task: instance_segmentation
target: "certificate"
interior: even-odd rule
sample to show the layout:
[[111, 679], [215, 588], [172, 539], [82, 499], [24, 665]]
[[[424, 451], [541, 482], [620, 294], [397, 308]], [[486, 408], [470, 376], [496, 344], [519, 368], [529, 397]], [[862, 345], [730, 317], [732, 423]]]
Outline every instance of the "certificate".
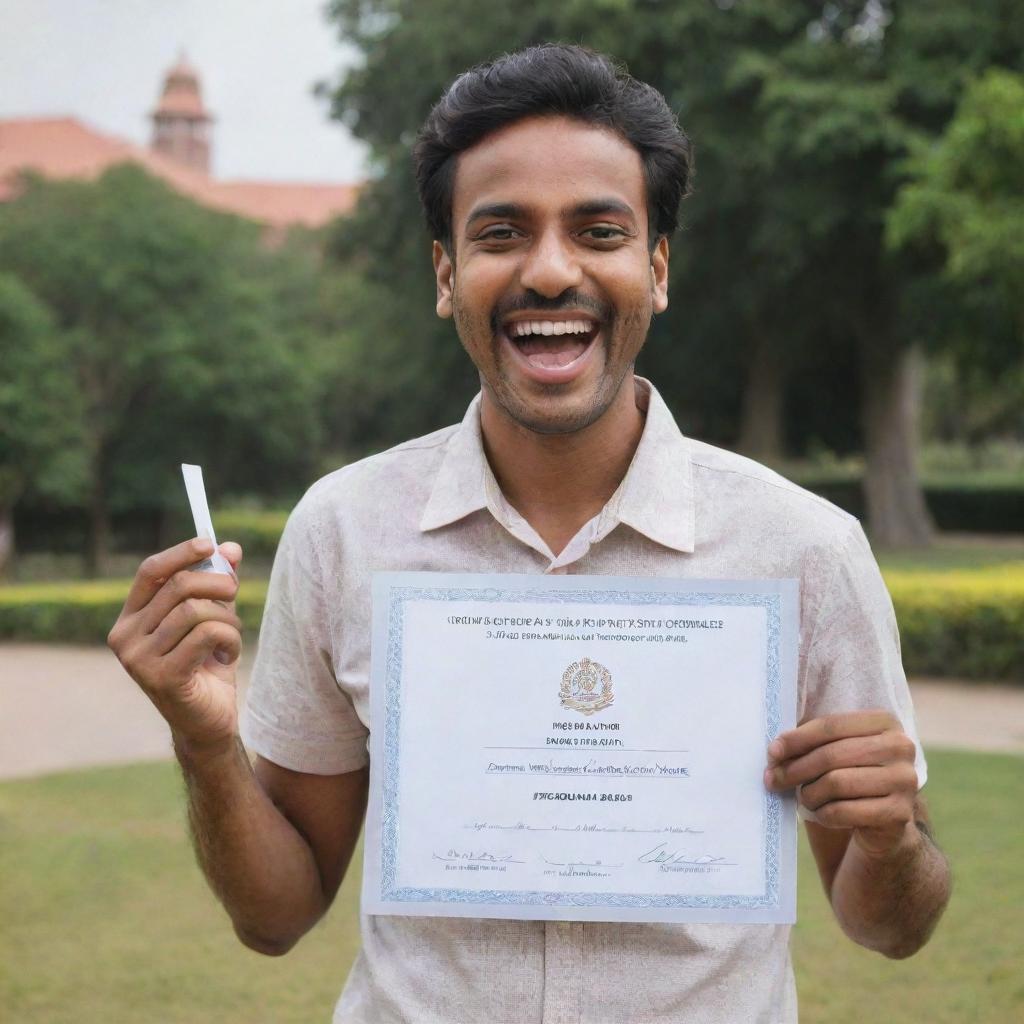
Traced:
[[795, 921], [795, 800], [765, 791], [766, 745], [796, 722], [797, 581], [791, 580], [721, 581], [618, 577], [385, 573], [374, 576], [371, 690], [371, 770], [362, 905], [367, 913], [593, 921], [781, 923]]

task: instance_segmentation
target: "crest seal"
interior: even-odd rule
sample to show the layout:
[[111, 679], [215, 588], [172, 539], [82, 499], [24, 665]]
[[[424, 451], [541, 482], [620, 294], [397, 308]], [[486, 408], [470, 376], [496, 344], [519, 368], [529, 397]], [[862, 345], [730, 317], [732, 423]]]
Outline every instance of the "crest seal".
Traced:
[[611, 673], [606, 667], [584, 656], [581, 660], [571, 663], [563, 674], [559, 694], [562, 706], [586, 715], [591, 715], [613, 704], [614, 698]]

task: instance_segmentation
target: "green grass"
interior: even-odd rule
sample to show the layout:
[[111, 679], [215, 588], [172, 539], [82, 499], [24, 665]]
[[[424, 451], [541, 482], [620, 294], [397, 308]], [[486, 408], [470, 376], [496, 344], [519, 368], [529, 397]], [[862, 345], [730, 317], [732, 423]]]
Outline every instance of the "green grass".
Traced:
[[927, 792], [937, 839], [953, 863], [954, 891], [950, 905], [931, 942], [911, 960], [892, 962], [853, 945], [841, 933], [823, 900], [806, 845], [802, 841], [799, 892], [799, 922], [792, 940], [803, 1024], [842, 1024], [857, 1021], [875, 1021], [890, 1024], [1000, 1024], [1024, 1020], [1024, 975], [1019, 967], [1024, 934], [1020, 907], [1024, 906], [1024, 871], [1020, 865], [1024, 834], [1020, 810], [1024, 802], [1024, 759], [1006, 756], [931, 751]]
[[[327, 1020], [358, 946], [358, 861], [327, 918], [286, 957], [270, 960], [242, 948], [195, 866], [185, 831], [181, 787], [175, 767], [164, 764], [99, 770], [0, 784], [0, 1000], [5, 1019], [24, 1024], [102, 1024], [113, 1021], [152, 1024], [297, 1024]], [[937, 834], [954, 865], [956, 884], [953, 901], [931, 944], [911, 961], [891, 962], [854, 946], [840, 934], [826, 907], [805, 842], [800, 851], [800, 920], [793, 939], [803, 1024], [847, 1024], [857, 1020], [892, 1024], [999, 1024], [1024, 1019], [1024, 977], [1019, 970], [1024, 892], [1020, 807], [1024, 804], [1024, 759], [937, 751], [931, 755], [929, 793]]]
[[1024, 538], [1017, 536], [995, 539], [987, 537], [968, 539], [963, 534], [952, 537], [940, 537], [934, 546], [928, 549], [880, 550], [875, 552], [884, 574], [900, 572], [944, 572], [968, 570], [1001, 571], [1012, 565], [1019, 569], [1024, 567]]

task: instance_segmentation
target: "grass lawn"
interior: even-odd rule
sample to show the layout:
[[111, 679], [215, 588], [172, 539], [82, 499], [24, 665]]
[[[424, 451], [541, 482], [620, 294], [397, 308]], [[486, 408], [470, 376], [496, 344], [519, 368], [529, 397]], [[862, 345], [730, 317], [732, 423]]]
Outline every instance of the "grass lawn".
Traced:
[[934, 572], [943, 573], [961, 570], [1004, 570], [1012, 564], [1018, 567], [1024, 562], [1024, 535], [1007, 535], [1003, 537], [977, 536], [962, 534], [940, 534], [932, 547], [925, 549], [878, 549], [875, 553], [883, 572]]
[[[357, 948], [358, 862], [327, 919], [285, 958], [265, 958], [242, 948], [195, 866], [185, 831], [181, 789], [174, 766], [163, 764], [99, 770], [0, 784], [0, 998], [4, 1019], [21, 1024], [132, 1024], [276, 1024], [326, 1022]], [[932, 943], [912, 960], [893, 963], [855, 947], [839, 933], [826, 908], [805, 843], [800, 852], [800, 921], [793, 937], [803, 1024], [846, 1024], [859, 1020], [890, 1024], [996, 1024], [1024, 1020], [1024, 976], [1019, 965], [1024, 935], [1021, 807], [1024, 803], [1024, 759], [937, 751], [931, 755], [929, 793], [938, 836], [953, 861], [957, 884], [953, 902]]]

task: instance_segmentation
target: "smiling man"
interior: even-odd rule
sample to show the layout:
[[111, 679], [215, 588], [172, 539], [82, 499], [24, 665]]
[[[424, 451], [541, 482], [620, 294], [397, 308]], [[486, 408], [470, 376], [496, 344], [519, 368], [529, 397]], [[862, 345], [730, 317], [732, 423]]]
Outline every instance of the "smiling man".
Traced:
[[[233, 687], [240, 637], [230, 602], [237, 582], [188, 570], [209, 548], [194, 540], [145, 561], [109, 642], [170, 723], [189, 790], [190, 815], [200, 862], [245, 944], [266, 954], [284, 954], [328, 910], [351, 856], [365, 809], [369, 733], [370, 579], [376, 571], [563, 573], [704, 578], [797, 578], [800, 584], [799, 725], [766, 750], [765, 787], [797, 791], [822, 882], [841, 927], [857, 942], [894, 958], [910, 955], [926, 941], [949, 896], [949, 868], [930, 836], [920, 788], [925, 778], [891, 605], [857, 521], [753, 462], [683, 437], [655, 388], [632, 371], [653, 316], [666, 308], [669, 241], [690, 175], [690, 146], [661, 95], [578, 46], [543, 46], [507, 56], [461, 75], [431, 113], [416, 146], [417, 182], [432, 232], [438, 315], [450, 318], [480, 375], [481, 390], [461, 423], [338, 471], [314, 485], [290, 517], [275, 562], [241, 737], [257, 757], [252, 767], [240, 742]], [[362, 915], [362, 949], [334, 1014], [339, 1023], [521, 1022], [778, 1024], [797, 1020], [787, 926], [614, 924]], [[237, 565], [241, 551], [228, 543], [222, 550]]]

